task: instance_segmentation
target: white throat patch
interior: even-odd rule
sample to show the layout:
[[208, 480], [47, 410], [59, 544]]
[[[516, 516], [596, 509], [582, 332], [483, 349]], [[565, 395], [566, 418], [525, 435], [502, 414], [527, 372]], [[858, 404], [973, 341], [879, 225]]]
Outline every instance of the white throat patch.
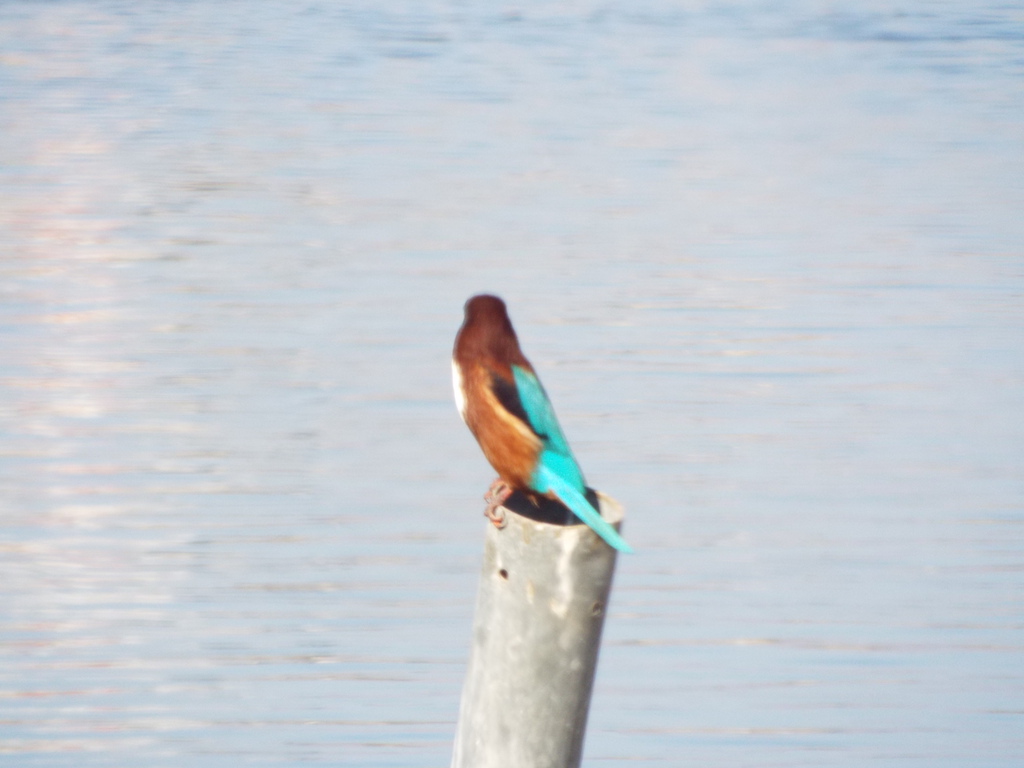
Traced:
[[466, 419], [466, 398], [463, 377], [459, 366], [453, 358], [452, 363], [452, 372], [454, 396], [457, 408], [464, 422]]

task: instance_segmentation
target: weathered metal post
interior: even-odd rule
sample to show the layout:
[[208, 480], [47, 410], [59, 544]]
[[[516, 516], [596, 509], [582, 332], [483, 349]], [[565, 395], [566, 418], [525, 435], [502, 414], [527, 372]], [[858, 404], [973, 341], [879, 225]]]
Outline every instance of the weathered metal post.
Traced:
[[[578, 768], [582, 756], [584, 733], [604, 620], [617, 554], [586, 525], [557, 525], [529, 518], [515, 510], [530, 513], [529, 502], [514, 495], [503, 508], [507, 524], [500, 529], [488, 525], [471, 649], [454, 746], [452, 768]], [[624, 510], [611, 498], [597, 492], [601, 515], [618, 527]]]

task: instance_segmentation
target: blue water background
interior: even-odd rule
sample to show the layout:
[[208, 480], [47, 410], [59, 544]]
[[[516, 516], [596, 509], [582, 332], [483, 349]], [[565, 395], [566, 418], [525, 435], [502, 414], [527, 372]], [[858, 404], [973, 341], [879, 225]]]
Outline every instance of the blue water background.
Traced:
[[638, 2], [149, 3], [62, 1], [0, 4], [0, 766], [447, 766], [469, 640], [484, 526], [481, 497], [493, 475], [452, 406], [448, 357], [465, 298], [484, 289], [502, 294], [590, 482], [627, 507], [626, 536], [639, 553], [620, 559], [588, 730], [585, 763], [592, 766], [893, 766], [1010, 768], [1024, 763], [1024, 8], [1004, 2]]

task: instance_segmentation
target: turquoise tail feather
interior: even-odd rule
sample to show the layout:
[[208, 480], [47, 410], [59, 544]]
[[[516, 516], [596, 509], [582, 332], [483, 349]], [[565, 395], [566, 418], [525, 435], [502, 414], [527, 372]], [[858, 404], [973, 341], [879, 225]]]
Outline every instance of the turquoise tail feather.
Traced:
[[538, 484], [550, 489], [573, 513], [611, 546], [617, 550], [626, 553], [630, 553], [634, 551], [609, 522], [602, 517], [579, 491], [550, 469], [541, 464], [538, 468], [537, 475]]

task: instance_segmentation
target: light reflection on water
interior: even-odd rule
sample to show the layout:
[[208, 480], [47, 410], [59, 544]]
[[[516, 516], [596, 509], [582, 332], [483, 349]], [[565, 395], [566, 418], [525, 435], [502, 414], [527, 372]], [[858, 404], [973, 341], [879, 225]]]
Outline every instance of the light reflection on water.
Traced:
[[0, 763], [15, 765], [447, 765], [469, 633], [482, 526], [480, 497], [491, 476], [450, 403], [447, 357], [465, 297], [481, 289], [503, 293], [591, 481], [626, 504], [628, 537], [640, 554], [621, 560], [588, 734], [588, 762], [672, 765], [1019, 765], [1024, 755], [1022, 677], [1022, 320], [1024, 172], [1020, 13], [1003, 6], [866, 4], [841, 11], [815, 3], [705, 7], [517, 6], [495, 11], [425, 3], [394, 7], [177, 4], [168, 8], [61, 2], [0, 7], [0, 353]]

